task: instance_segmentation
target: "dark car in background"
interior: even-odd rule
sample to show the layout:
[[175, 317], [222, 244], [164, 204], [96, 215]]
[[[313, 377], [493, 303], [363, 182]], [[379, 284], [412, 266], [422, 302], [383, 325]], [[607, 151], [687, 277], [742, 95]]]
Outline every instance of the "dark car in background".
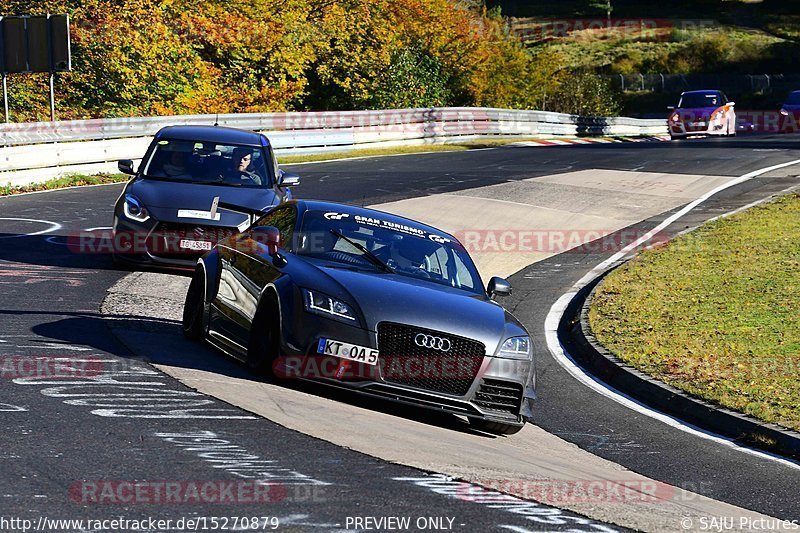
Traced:
[[276, 207], [241, 234], [219, 241], [212, 251], [199, 260], [187, 294], [183, 320], [184, 334], [194, 340], [204, 339], [222, 351], [273, 377], [320, 381], [369, 395], [465, 416], [476, 429], [499, 434], [515, 434], [532, 415], [535, 376], [531, 338], [522, 324], [492, 298], [511, 292], [509, 283], [493, 277], [485, 288], [466, 249], [453, 236], [415, 221], [374, 210], [326, 202], [297, 200]]
[[670, 113], [667, 120], [670, 137], [673, 139], [699, 135], [715, 135], [732, 136], [736, 134], [736, 117], [734, 109], [735, 102], [729, 101], [723, 92], [718, 90], [698, 90], [682, 92], [677, 107], [669, 106]]
[[795, 133], [800, 131], [800, 90], [793, 91], [789, 94], [779, 110], [780, 118], [780, 122], [779, 131], [785, 133]]
[[173, 126], [163, 128], [155, 135], [136, 172], [131, 160], [119, 161], [119, 170], [134, 176], [125, 187], [115, 206], [112, 230], [113, 256], [116, 263], [184, 269], [194, 269], [198, 257], [210, 250], [218, 240], [237, 233], [252, 222], [247, 215], [220, 207], [220, 204], [264, 211], [291, 198], [290, 186], [299, 184], [299, 177], [280, 171], [270, 141], [260, 133], [214, 126]]

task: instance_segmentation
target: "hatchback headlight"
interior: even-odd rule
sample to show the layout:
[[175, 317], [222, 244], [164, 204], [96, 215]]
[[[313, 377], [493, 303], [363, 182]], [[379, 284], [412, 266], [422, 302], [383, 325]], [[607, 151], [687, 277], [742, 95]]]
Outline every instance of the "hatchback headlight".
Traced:
[[345, 322], [352, 323], [357, 321], [356, 313], [350, 305], [318, 291], [314, 290], [302, 289], [305, 305], [305, 309], [309, 312]]
[[499, 352], [498, 351], [497, 357], [513, 359], [530, 359], [532, 355], [532, 344], [529, 336], [521, 336], [519, 337], [513, 337], [505, 340]]
[[150, 217], [148, 212], [141, 202], [132, 195], [126, 194], [123, 209], [125, 216], [133, 220], [140, 222], [146, 222]]

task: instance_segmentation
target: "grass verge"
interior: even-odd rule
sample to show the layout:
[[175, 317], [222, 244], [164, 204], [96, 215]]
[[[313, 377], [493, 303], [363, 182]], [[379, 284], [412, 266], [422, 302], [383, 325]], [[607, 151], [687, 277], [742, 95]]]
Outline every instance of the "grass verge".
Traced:
[[533, 140], [533, 138], [493, 139], [447, 144], [415, 145], [388, 147], [383, 148], [361, 149], [348, 151], [306, 155], [286, 156], [279, 157], [279, 163], [284, 164], [290, 164], [353, 158], [417, 153], [424, 152], [443, 152], [464, 151], [474, 149], [497, 147], [517, 142]]
[[628, 364], [660, 380], [710, 402], [800, 431], [800, 195], [793, 194], [724, 219], [712, 222], [657, 249], [646, 251], [607, 276], [595, 294], [589, 316], [591, 328], [600, 342]]
[[113, 174], [81, 175], [78, 174], [55, 178], [41, 183], [21, 186], [7, 185], [0, 185], [0, 196], [8, 196], [18, 194], [71, 187], [77, 186], [107, 184], [127, 181], [129, 177], [123, 174]]

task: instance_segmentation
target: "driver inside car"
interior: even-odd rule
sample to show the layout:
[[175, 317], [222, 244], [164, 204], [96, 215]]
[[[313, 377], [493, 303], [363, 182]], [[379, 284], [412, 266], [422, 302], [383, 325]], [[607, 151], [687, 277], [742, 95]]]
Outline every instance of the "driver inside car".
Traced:
[[235, 183], [260, 184], [261, 182], [259, 175], [252, 171], [252, 164], [253, 154], [252, 150], [242, 147], [238, 147], [233, 150], [231, 162], [231, 166], [222, 173], [220, 181], [224, 181], [228, 183]]
[[431, 277], [428, 273], [429, 267], [429, 262], [428, 257], [435, 252], [435, 245], [433, 246], [426, 240], [408, 235], [403, 236], [399, 235], [395, 235], [388, 246], [376, 251], [376, 255], [383, 259], [389, 267], [420, 275], [424, 277]]

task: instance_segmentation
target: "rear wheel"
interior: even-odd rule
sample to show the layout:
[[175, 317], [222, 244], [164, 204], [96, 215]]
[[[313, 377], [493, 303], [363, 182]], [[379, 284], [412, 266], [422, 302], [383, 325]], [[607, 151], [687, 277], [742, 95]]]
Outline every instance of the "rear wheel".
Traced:
[[274, 376], [273, 366], [280, 353], [280, 317], [277, 297], [272, 292], [266, 292], [252, 324], [251, 332], [246, 361], [247, 366], [253, 371], [261, 375]]
[[524, 426], [524, 424], [519, 425], [488, 421], [484, 419], [474, 418], [469, 419], [470, 426], [477, 430], [498, 435], [512, 435], [518, 433]]
[[205, 333], [204, 329], [205, 315], [205, 273], [202, 267], [198, 266], [192, 278], [186, 297], [183, 314], [182, 328], [185, 337], [194, 341], [201, 340]]

